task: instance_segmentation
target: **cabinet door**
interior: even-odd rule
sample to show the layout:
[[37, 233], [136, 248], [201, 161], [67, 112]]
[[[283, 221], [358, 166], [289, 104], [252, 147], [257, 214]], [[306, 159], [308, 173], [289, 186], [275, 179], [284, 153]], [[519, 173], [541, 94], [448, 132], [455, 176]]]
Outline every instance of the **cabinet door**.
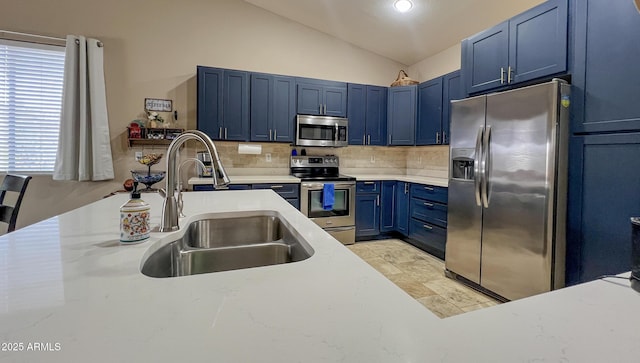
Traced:
[[417, 110], [416, 103], [417, 86], [402, 86], [400, 87], [393, 87], [389, 89], [388, 100], [388, 115], [387, 119], [388, 127], [388, 145], [414, 145], [415, 141], [415, 127]]
[[[387, 87], [375, 86], [366, 86], [366, 121], [365, 132], [367, 136], [367, 144], [372, 145], [385, 146], [387, 142], [386, 136], [387, 132]], [[351, 119], [349, 119], [349, 125], [351, 125]]]
[[397, 182], [396, 191], [396, 214], [395, 227], [398, 232], [405, 236], [409, 235], [409, 183], [405, 182]]
[[327, 86], [322, 89], [323, 91], [324, 115], [329, 116], [346, 117], [347, 113], [347, 87], [339, 87]]
[[443, 76], [443, 94], [442, 117], [442, 144], [449, 144], [450, 128], [451, 101], [465, 98], [465, 96], [461, 81], [460, 71], [456, 71]]
[[575, 55], [572, 67], [572, 132], [596, 132], [640, 130], [640, 73], [638, 62], [640, 58], [640, 47], [638, 37], [640, 33], [640, 15], [634, 6], [633, 1], [612, 1], [585, 0], [572, 2], [575, 7]]
[[272, 125], [274, 132], [272, 140], [279, 142], [293, 142], [295, 133], [295, 119], [296, 113], [295, 96], [295, 77], [275, 76], [273, 82], [273, 120]]
[[366, 98], [367, 94], [365, 85], [357, 84], [348, 84], [347, 109], [349, 145], [365, 145], [367, 141], [366, 139], [365, 126], [367, 99]]
[[465, 83], [467, 93], [470, 94], [502, 86], [507, 82], [506, 74], [508, 66], [508, 41], [509, 37], [508, 32], [508, 22], [504, 22], [494, 27], [486, 30], [464, 40], [462, 46], [462, 76]]
[[220, 139], [223, 122], [223, 78], [224, 70], [220, 69], [198, 66], [197, 69], [197, 129], [204, 132], [213, 139]]
[[568, 226], [566, 276], [568, 285], [592, 280], [603, 274], [615, 274], [630, 270], [631, 262], [631, 230], [630, 217], [640, 216], [640, 190], [638, 183], [640, 176], [640, 133], [574, 136], [571, 141], [569, 180]]
[[395, 201], [396, 193], [396, 181], [383, 181], [382, 184], [381, 195], [380, 218], [380, 232], [389, 232], [394, 230], [395, 224], [395, 217], [396, 205]]
[[323, 98], [323, 90], [322, 86], [306, 83], [297, 83], [297, 114], [317, 115], [321, 115], [321, 106]]
[[273, 76], [264, 74], [257, 74], [255, 73], [251, 75], [251, 94], [250, 117], [251, 141], [262, 142], [271, 141], [272, 137], [272, 106], [271, 108], [273, 94], [272, 90], [273, 86]]
[[380, 219], [379, 194], [361, 194], [356, 196], [356, 236], [360, 237], [365, 236], [375, 236], [379, 234], [380, 230], [379, 225]]
[[434, 145], [442, 143], [442, 101], [443, 97], [442, 88], [442, 76], [435, 79], [422, 83], [418, 87], [418, 115], [416, 139], [416, 145]]
[[567, 67], [567, 48], [568, 0], [549, 0], [513, 18], [509, 22], [509, 70], [512, 74], [507, 77], [511, 84], [530, 80], [566, 71]]
[[249, 76], [248, 72], [234, 71], [224, 70], [223, 109], [224, 125], [223, 136], [225, 140], [245, 141], [249, 139]]

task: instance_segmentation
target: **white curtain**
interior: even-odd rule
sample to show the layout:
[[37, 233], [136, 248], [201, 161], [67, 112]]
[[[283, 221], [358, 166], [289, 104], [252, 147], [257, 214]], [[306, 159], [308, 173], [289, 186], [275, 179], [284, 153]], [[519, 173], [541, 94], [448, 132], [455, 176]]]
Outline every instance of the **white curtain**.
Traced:
[[66, 50], [60, 133], [56, 160], [53, 177], [54, 180], [64, 180], [93, 181], [113, 179], [114, 176], [106, 101], [105, 84], [103, 66], [103, 50], [102, 43], [95, 39], [88, 39], [83, 36], [68, 35], [66, 41]]

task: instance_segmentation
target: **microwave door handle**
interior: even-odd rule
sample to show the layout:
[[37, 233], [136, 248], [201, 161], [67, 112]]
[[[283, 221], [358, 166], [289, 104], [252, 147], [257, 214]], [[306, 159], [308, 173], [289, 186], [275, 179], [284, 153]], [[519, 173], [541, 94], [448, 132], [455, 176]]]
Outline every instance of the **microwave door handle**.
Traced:
[[335, 125], [334, 132], [334, 136], [333, 140], [336, 141], [338, 141], [339, 129], [339, 127], [337, 123]]

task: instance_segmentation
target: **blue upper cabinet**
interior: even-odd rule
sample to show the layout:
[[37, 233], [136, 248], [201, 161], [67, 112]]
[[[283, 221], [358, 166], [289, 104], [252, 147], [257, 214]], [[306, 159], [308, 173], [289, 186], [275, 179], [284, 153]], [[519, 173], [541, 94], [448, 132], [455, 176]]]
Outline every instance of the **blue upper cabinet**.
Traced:
[[442, 144], [449, 144], [451, 105], [451, 101], [465, 98], [465, 96], [461, 80], [461, 73], [459, 70], [450, 73], [443, 76], [443, 94], [442, 117]]
[[249, 72], [225, 70], [224, 75], [223, 102], [223, 120], [224, 124], [223, 137], [226, 140], [247, 141], [249, 134]]
[[244, 141], [249, 140], [249, 76], [248, 72], [221, 69], [198, 66], [197, 71], [198, 82], [197, 89], [198, 94], [197, 117], [197, 128], [207, 133], [212, 139]]
[[549, 0], [507, 21], [464, 40], [462, 44], [462, 75], [467, 93], [471, 94], [566, 72], [567, 68], [568, 20], [568, 0]]
[[347, 115], [349, 122], [349, 145], [386, 145], [387, 90], [385, 87], [355, 84], [348, 84], [348, 92]]
[[268, 74], [253, 73], [251, 76], [251, 104], [250, 108], [251, 124], [251, 141], [266, 142], [272, 141], [285, 142], [293, 142], [295, 111], [295, 79], [292, 77], [276, 76]]
[[197, 129], [202, 131], [212, 138], [220, 138], [221, 132], [223, 125], [223, 76], [224, 70], [215, 68], [197, 66]]
[[506, 83], [506, 73], [508, 66], [508, 22], [504, 22], [494, 27], [481, 32], [467, 39], [463, 40], [462, 45], [462, 66], [463, 78], [465, 82], [468, 94], [475, 93], [502, 86]]
[[613, 1], [582, 0], [571, 3], [575, 5], [575, 55], [572, 70], [572, 132], [602, 132], [640, 130], [640, 42], [638, 38], [640, 31], [640, 15], [634, 6], [633, 1]]
[[366, 145], [367, 141], [365, 127], [366, 129], [366, 86], [359, 84], [352, 84], [348, 84], [347, 109], [349, 145]]
[[346, 117], [347, 111], [347, 83], [326, 81], [302, 78], [297, 78], [297, 113], [301, 114]]
[[418, 116], [416, 138], [416, 145], [434, 145], [442, 143], [442, 115], [443, 93], [443, 77], [438, 78], [422, 83], [418, 87]]
[[417, 86], [401, 86], [399, 87], [391, 87], [388, 91], [388, 97], [387, 124], [388, 132], [387, 136], [388, 145], [415, 145], [415, 134], [417, 107], [416, 108], [417, 98]]

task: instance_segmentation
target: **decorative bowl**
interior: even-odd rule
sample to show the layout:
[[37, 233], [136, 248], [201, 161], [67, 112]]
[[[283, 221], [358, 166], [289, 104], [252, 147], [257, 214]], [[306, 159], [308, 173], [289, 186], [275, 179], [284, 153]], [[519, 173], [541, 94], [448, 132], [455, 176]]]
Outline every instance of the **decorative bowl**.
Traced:
[[134, 180], [135, 181], [146, 185], [147, 189], [150, 189], [152, 185], [164, 179], [165, 175], [165, 171], [157, 171], [151, 172], [147, 170], [141, 170], [133, 171], [132, 169], [131, 173]]

